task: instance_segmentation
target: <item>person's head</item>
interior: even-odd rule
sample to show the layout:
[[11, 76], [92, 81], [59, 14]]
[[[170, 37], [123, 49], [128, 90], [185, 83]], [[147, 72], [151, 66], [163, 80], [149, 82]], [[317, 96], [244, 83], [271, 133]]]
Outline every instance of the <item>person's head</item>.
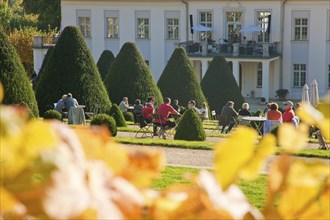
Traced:
[[148, 102], [152, 103], [153, 104], [154, 104], [156, 100], [155, 101], [155, 97], [151, 96], [153, 97], [149, 97], [148, 100]]
[[249, 104], [247, 103], [243, 103], [242, 105], [242, 109], [247, 110], [249, 110]]
[[232, 101], [228, 101], [226, 105], [229, 107], [233, 107], [234, 106], [234, 102]]
[[188, 103], [188, 108], [192, 108], [195, 107], [196, 103], [194, 100], [190, 100]]
[[167, 97], [164, 99], [164, 103], [166, 104], [170, 104], [171, 103], [171, 99]]
[[126, 103], [128, 103], [128, 98], [127, 97], [123, 97], [123, 101]]
[[278, 110], [278, 104], [276, 103], [271, 103], [270, 105], [270, 109], [273, 110]]
[[136, 99], [135, 102], [136, 105], [140, 105], [141, 104], [141, 100], [140, 99]]
[[202, 108], [206, 108], [206, 103], [204, 102], [202, 102], [201, 106]]
[[65, 101], [67, 97], [67, 95], [65, 93], [62, 97], [62, 101]]
[[272, 103], [270, 102], [269, 101], [266, 105], [267, 109], [270, 109]]
[[288, 101], [283, 103], [284, 105], [284, 109], [287, 110], [294, 108], [293, 107], [293, 103], [291, 101]]
[[69, 93], [68, 92], [67, 97], [71, 98], [73, 96], [71, 95], [73, 94]]
[[176, 99], [172, 102], [176, 105], [178, 105], [178, 103], [179, 103], [177, 99]]

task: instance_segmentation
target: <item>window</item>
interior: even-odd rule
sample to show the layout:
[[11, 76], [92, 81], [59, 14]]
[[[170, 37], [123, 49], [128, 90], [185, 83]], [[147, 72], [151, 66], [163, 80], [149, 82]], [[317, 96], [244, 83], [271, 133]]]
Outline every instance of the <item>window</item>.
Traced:
[[260, 63], [258, 64], [257, 75], [257, 88], [261, 88], [262, 86], [262, 63]]
[[230, 12], [226, 12], [227, 31], [227, 38], [230, 44], [238, 42], [241, 38], [241, 34], [240, 31], [242, 28], [243, 17], [243, 13], [242, 12], [232, 11]]
[[306, 64], [294, 64], [293, 67], [293, 72], [294, 76], [293, 81], [293, 86], [296, 87], [303, 87], [306, 82]]
[[138, 30], [137, 37], [143, 39], [149, 39], [149, 19], [147, 18], [138, 18], [137, 21], [138, 26]]
[[257, 14], [257, 26], [258, 26], [265, 29], [265, 31], [262, 31], [258, 32], [258, 42], [269, 42], [270, 31], [271, 17], [271, 13], [268, 11], [258, 11]]
[[306, 18], [295, 18], [294, 21], [294, 40], [307, 40], [308, 28], [308, 19]]
[[106, 18], [107, 26], [107, 37], [110, 38], [118, 38], [119, 34], [118, 36], [118, 17], [108, 17]]
[[[199, 24], [204, 26], [212, 28], [213, 24], [212, 17], [212, 12], [208, 11], [203, 11], [205, 12], [200, 12], [199, 16], [200, 16]], [[207, 32], [207, 37], [206, 34], [204, 31], [200, 31], [200, 40], [203, 41], [204, 41], [209, 38], [212, 38], [212, 32], [210, 31]]]
[[168, 29], [167, 34], [168, 32], [167, 38], [170, 39], [179, 39], [179, 19], [175, 18], [168, 18], [167, 21], [167, 31]]
[[90, 26], [90, 17], [78, 17], [78, 25], [83, 36], [86, 37], [91, 37]]
[[330, 89], [330, 65], [328, 65], [328, 86]]

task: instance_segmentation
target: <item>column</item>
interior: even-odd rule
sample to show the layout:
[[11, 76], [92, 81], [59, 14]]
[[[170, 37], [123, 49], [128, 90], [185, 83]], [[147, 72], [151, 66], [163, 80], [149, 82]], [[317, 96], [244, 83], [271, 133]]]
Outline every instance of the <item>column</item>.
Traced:
[[208, 60], [204, 59], [201, 61], [202, 65], [202, 79], [204, 77], [206, 72], [208, 68]]
[[262, 98], [263, 96], [266, 100], [267, 103], [269, 100], [269, 70], [270, 62], [268, 61], [262, 61]]
[[240, 85], [239, 78], [239, 61], [237, 60], [233, 60], [232, 63], [233, 70], [233, 74], [238, 86]]

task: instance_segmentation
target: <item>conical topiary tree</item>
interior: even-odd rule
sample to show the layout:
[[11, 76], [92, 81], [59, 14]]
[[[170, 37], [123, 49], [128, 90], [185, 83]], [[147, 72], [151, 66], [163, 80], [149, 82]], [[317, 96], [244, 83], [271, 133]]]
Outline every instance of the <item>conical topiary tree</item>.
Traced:
[[63, 94], [70, 92], [78, 100], [79, 104], [83, 104], [86, 106], [85, 111], [92, 111], [95, 105], [98, 104], [99, 113], [103, 113], [111, 107], [111, 103], [106, 90], [102, 81], [91, 53], [88, 48], [80, 31], [77, 27], [69, 26], [64, 29], [59, 38], [57, 43], [54, 48], [49, 61], [48, 61], [37, 88], [37, 99], [40, 112], [43, 113], [47, 110], [47, 106], [59, 100]]
[[131, 100], [139, 99], [143, 102], [147, 101], [148, 97], [153, 96], [155, 97], [158, 104], [162, 103], [162, 97], [160, 92], [156, 84], [149, 68], [139, 51], [135, 44], [130, 42], [126, 42], [122, 47], [120, 51], [115, 60], [111, 66], [108, 74], [105, 79], [105, 84], [112, 102], [116, 103], [120, 103], [124, 97], [128, 97], [130, 101]]
[[213, 58], [213, 59], [203, 78], [201, 83], [202, 89], [208, 101], [211, 110], [215, 110], [219, 115], [223, 106], [229, 101], [233, 101], [237, 110], [241, 107], [244, 102], [241, 92], [237, 83], [232, 73], [231, 69], [223, 56], [217, 56]]
[[45, 71], [45, 68], [49, 60], [54, 48], [54, 46], [50, 46], [52, 47], [49, 47], [42, 63], [41, 67], [39, 71], [38, 76], [35, 83], [35, 91], [36, 91], [41, 78], [43, 74], [41, 73]]
[[172, 99], [178, 99], [181, 104], [186, 105], [189, 100], [195, 100], [197, 105], [200, 106], [202, 102], [207, 101], [202, 91], [199, 83], [197, 77], [195, 70], [193, 68], [185, 51], [183, 48], [176, 48], [166, 66], [158, 82], [158, 85], [164, 97], [169, 97]]
[[20, 104], [27, 105], [30, 109], [33, 116], [38, 117], [38, 108], [35, 96], [31, 84], [23, 66], [20, 60], [16, 51], [4, 33], [0, 32], [0, 81], [2, 82], [4, 89], [4, 95], [3, 104]]
[[193, 109], [189, 109], [184, 113], [177, 128], [176, 127], [176, 132], [174, 138], [176, 140], [201, 141], [203, 141], [206, 139], [206, 135], [201, 120], [197, 114]]
[[115, 59], [115, 57], [112, 52], [108, 50], [104, 50], [101, 55], [97, 63], [97, 65], [99, 72], [101, 75], [102, 80], [104, 80], [110, 69], [111, 65]]
[[111, 116], [115, 119], [117, 127], [127, 127], [125, 119], [123, 114], [120, 110], [117, 104], [113, 104], [110, 109], [108, 113]]

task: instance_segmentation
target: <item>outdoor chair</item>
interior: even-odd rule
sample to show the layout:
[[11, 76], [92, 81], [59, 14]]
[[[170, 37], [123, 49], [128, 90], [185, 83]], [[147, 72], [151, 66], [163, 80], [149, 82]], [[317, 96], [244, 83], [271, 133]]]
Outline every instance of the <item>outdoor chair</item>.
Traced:
[[[165, 124], [164, 126], [161, 122], [163, 119], [162, 115], [157, 114], [153, 114], [153, 122], [154, 120], [153, 125], [158, 128], [159, 128], [158, 135], [159, 139], [161, 137], [163, 137], [163, 139], [166, 139], [167, 134], [166, 133], [166, 129]], [[154, 121], [158, 121], [161, 123], [156, 122]]]
[[319, 147], [319, 149], [328, 150], [330, 150], [330, 148], [326, 142], [325, 139], [321, 133], [321, 132], [319, 129], [317, 132], [316, 130], [316, 135], [318, 139]]
[[98, 111], [98, 104], [96, 104], [98, 103], [94, 104], [94, 107], [92, 112], [85, 112], [85, 114], [90, 120], [93, 116], [97, 115]]
[[[152, 123], [147, 123], [142, 114], [137, 114], [136, 116], [137, 120], [137, 124], [138, 124], [140, 129], [139, 129], [135, 135], [135, 137], [140, 137], [144, 138], [148, 136], [149, 134], [152, 135], [152, 134], [150, 130], [151, 126], [152, 128]], [[139, 136], [140, 135], [142, 136]]]
[[220, 131], [220, 130], [217, 118], [216, 112], [217, 111], [213, 110], [211, 112], [211, 119], [213, 123], [214, 127], [212, 130], [212, 132], [216, 131]]

